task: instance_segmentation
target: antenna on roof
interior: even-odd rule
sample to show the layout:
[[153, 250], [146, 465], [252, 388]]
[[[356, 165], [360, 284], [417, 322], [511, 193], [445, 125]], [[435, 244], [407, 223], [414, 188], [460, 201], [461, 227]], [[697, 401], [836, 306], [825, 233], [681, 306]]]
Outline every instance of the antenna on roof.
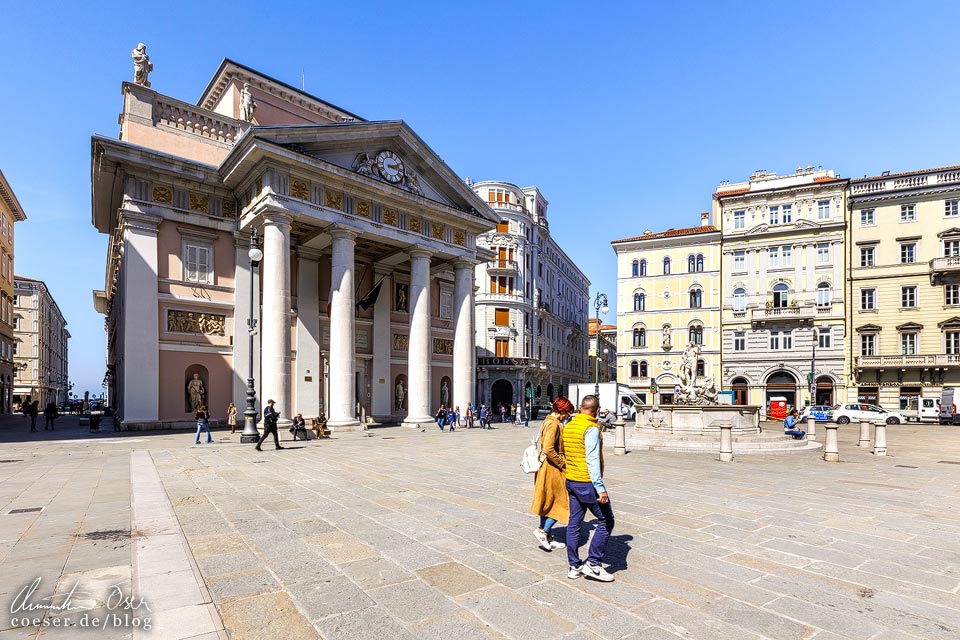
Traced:
[[305, 73], [303, 67], [301, 70], [301, 88], [305, 93]]

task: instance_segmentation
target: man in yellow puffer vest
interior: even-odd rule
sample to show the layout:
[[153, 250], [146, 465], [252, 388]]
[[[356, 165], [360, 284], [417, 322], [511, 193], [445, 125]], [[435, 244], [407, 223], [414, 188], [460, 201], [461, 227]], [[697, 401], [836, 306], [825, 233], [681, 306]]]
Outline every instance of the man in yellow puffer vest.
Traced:
[[[566, 461], [565, 474], [570, 507], [570, 515], [566, 532], [566, 541], [569, 565], [568, 578], [574, 579], [582, 576], [604, 582], [611, 582], [615, 578], [600, 565], [606, 544], [614, 526], [614, 517], [608, 495], [602, 479], [603, 469], [602, 436], [597, 425], [599, 401], [595, 395], [587, 395], [582, 399], [579, 411], [564, 428], [562, 437]], [[598, 521], [589, 549], [587, 561], [582, 564], [579, 555], [581, 525], [588, 509]]]

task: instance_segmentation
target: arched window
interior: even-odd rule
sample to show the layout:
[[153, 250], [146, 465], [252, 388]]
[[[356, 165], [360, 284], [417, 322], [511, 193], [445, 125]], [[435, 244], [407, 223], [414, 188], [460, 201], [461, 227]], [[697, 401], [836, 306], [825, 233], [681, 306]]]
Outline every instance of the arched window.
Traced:
[[638, 277], [639, 275], [639, 261], [635, 259], [632, 263], [632, 277]]
[[698, 359], [696, 365], [696, 376], [701, 377], [705, 377], [706, 375], [705, 370], [706, 372], [706, 362], [702, 359]]
[[663, 260], [663, 274], [668, 276], [671, 272], [671, 261], [669, 257], [665, 257]]
[[703, 327], [699, 325], [692, 325], [689, 329], [689, 341], [696, 344], [701, 345], [703, 344]]
[[702, 290], [698, 288], [694, 288], [689, 293], [689, 300], [691, 309], [697, 309], [702, 307]]
[[733, 293], [733, 312], [744, 312], [746, 304], [746, 293], [744, 288], [736, 288]]
[[639, 371], [640, 377], [648, 377], [648, 364], [645, 360], [640, 362]]
[[629, 374], [630, 378], [635, 378], [639, 377], [639, 365], [637, 361], [632, 361], [630, 364]]
[[789, 287], [783, 283], [779, 283], [773, 287], [773, 297], [772, 306], [776, 308], [784, 308], [789, 306]]
[[703, 272], [704, 268], [704, 257], [702, 254], [698, 254], [696, 260], [696, 272]]
[[639, 275], [642, 276], [646, 276], [647, 274], [647, 262], [645, 259], [641, 259], [639, 265]]
[[817, 307], [828, 307], [831, 305], [832, 291], [829, 283], [823, 282], [817, 286]]
[[688, 272], [696, 272], [696, 257], [692, 254], [688, 256]]
[[633, 330], [633, 347], [646, 347], [646, 336], [645, 329], [639, 328]]
[[634, 296], [634, 311], [645, 311], [645, 294], [641, 293], [636, 293]]

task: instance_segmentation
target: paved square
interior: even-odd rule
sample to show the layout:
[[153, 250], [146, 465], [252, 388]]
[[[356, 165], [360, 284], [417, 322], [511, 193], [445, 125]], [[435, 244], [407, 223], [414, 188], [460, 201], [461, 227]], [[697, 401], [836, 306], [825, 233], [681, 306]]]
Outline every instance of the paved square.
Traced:
[[[714, 455], [638, 451], [615, 457], [608, 441], [606, 476], [617, 520], [606, 558], [617, 580], [610, 584], [566, 579], [566, 554], [540, 552], [532, 534], [537, 519], [528, 512], [533, 480], [519, 471], [519, 457], [532, 431], [516, 427], [448, 433], [387, 428], [259, 452], [220, 431], [215, 444], [193, 446], [191, 433], [90, 435], [68, 423], [55, 435], [21, 434], [22, 423], [12, 418], [0, 425], [6, 445], [0, 465], [1, 638], [76, 637], [62, 631], [11, 628], [9, 606], [22, 586], [41, 576], [46, 589], [118, 583], [148, 600], [156, 625], [150, 633], [121, 627], [92, 632], [90, 637], [231, 638], [636, 638], [895, 638], [956, 639], [960, 632], [960, 428], [933, 426], [889, 427], [889, 457], [876, 457], [856, 446], [857, 428], [840, 429], [841, 464], [823, 463], [820, 450], [785, 455], [737, 456], [732, 464], [718, 463]], [[42, 512], [9, 514], [10, 509], [43, 507]], [[108, 602], [94, 598], [91, 606], [108, 611]]]

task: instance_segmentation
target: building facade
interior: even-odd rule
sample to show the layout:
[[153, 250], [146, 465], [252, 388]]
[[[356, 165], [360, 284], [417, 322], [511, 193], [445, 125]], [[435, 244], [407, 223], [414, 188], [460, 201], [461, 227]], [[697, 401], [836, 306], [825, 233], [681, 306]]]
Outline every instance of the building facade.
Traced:
[[850, 307], [848, 356], [855, 390], [850, 396], [861, 401], [906, 409], [916, 407], [915, 399], [922, 395], [939, 397], [943, 386], [960, 386], [960, 166], [854, 179], [850, 181], [849, 303]]
[[617, 381], [616, 325], [603, 324], [596, 318], [588, 318], [589, 352], [589, 371], [592, 379], [601, 382]]
[[16, 275], [14, 293], [15, 336], [16, 344], [15, 363], [18, 373], [14, 390], [14, 402], [19, 404], [29, 399], [39, 402], [41, 410], [49, 401], [60, 407], [67, 401], [69, 391], [68, 368], [68, 341], [70, 337], [66, 321], [44, 282]]
[[[495, 227], [500, 218], [402, 121], [369, 121], [234, 61], [224, 60], [196, 104], [161, 94], [144, 83], [124, 83], [119, 139], [96, 135], [92, 140], [93, 225], [109, 237], [105, 289], [94, 292], [95, 307], [106, 316], [109, 398], [125, 428], [155, 428], [190, 421], [196, 404], [206, 404], [214, 418], [223, 418], [229, 401], [244, 409], [247, 377], [256, 379], [258, 401], [275, 400], [284, 420], [299, 412], [308, 419], [323, 411], [334, 429], [356, 429], [365, 418], [427, 425], [440, 402], [463, 406], [475, 400], [474, 267], [490, 255], [477, 245], [477, 237]], [[263, 256], [250, 251], [255, 232]]]
[[617, 380], [626, 384], [645, 402], [671, 404], [680, 381], [681, 357], [688, 343], [695, 343], [700, 351], [696, 374], [699, 381], [720, 379], [721, 233], [710, 224], [709, 213], [702, 213], [700, 226], [654, 233], [647, 230], [644, 235], [612, 241], [617, 258]]
[[481, 181], [470, 185], [500, 219], [497, 228], [479, 236], [478, 246], [489, 250], [494, 257], [476, 267], [477, 286], [476, 311], [478, 373], [477, 402], [493, 406], [521, 402], [526, 398], [545, 402], [565, 393], [570, 383], [588, 380], [588, 357], [587, 314], [590, 282], [550, 235], [547, 214], [548, 202], [537, 187], [521, 188], [513, 184], [499, 181]]
[[15, 223], [26, 220], [24, 211], [4, 174], [0, 170], [0, 413], [10, 413], [12, 409], [15, 381], [21, 372], [15, 367], [15, 356], [16, 343], [14, 331], [15, 314], [14, 309], [14, 257]]
[[744, 182], [720, 185], [713, 197], [717, 226], [722, 230], [723, 272], [723, 389], [733, 389], [735, 404], [768, 405], [772, 398], [783, 397], [790, 406], [802, 406], [806, 403], [831, 404], [845, 401], [848, 378], [845, 367], [845, 311], [844, 296], [847, 181], [829, 172], [808, 167], [786, 177], [760, 170]]

